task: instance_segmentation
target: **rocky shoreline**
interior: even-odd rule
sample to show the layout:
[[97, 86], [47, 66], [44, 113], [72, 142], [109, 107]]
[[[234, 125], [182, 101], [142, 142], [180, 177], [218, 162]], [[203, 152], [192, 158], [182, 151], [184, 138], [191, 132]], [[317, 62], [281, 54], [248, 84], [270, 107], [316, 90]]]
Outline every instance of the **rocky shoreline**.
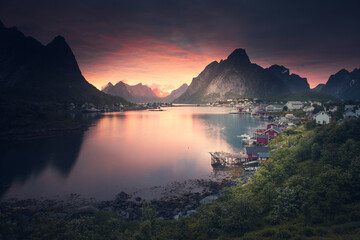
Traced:
[[232, 171], [225, 177], [218, 179], [199, 179], [189, 180], [182, 182], [174, 182], [166, 186], [159, 186], [148, 189], [150, 191], [157, 192], [157, 198], [147, 199], [141, 196], [144, 192], [138, 191], [133, 194], [122, 192], [116, 195], [115, 199], [104, 201], [98, 201], [92, 198], [84, 198], [77, 194], [70, 194], [65, 200], [35, 199], [20, 200], [12, 199], [0, 203], [0, 212], [3, 217], [7, 216], [9, 221], [15, 216], [21, 216], [24, 221], [31, 222], [33, 218], [43, 215], [51, 215], [55, 217], [70, 218], [76, 218], [83, 215], [93, 215], [100, 211], [108, 211], [118, 215], [118, 217], [126, 221], [136, 220], [140, 220], [142, 215], [142, 208], [144, 203], [150, 204], [156, 207], [156, 217], [160, 219], [178, 219], [182, 216], [189, 216], [196, 212], [196, 208], [203, 204], [207, 204], [212, 202], [217, 199], [218, 195], [221, 194], [223, 188], [237, 185], [240, 179], [243, 184], [253, 176], [253, 172], [246, 172], [240, 169], [239, 176], [233, 175]]

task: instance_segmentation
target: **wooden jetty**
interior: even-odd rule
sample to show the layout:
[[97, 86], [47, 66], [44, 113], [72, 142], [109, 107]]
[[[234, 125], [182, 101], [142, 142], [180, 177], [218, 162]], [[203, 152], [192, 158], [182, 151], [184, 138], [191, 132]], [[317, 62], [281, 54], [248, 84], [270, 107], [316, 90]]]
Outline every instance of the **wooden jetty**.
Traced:
[[244, 163], [248, 162], [248, 158], [247, 160], [245, 153], [233, 154], [225, 152], [210, 152], [211, 158], [211, 165], [214, 167], [228, 167], [232, 166], [241, 165]]

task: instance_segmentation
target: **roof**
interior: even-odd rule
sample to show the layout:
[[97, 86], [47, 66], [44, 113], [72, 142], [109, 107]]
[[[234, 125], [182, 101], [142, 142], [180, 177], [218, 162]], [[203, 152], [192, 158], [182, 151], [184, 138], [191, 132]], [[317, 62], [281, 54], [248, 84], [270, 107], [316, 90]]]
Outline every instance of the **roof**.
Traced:
[[268, 130], [273, 130], [279, 133], [283, 132], [282, 131], [280, 128], [272, 126], [272, 127], [266, 130], [265, 132], [270, 131]]
[[321, 114], [325, 114], [329, 116], [326, 112], [322, 111], [319, 112], [314, 115], [313, 114], [313, 118], [315, 118], [319, 115]]
[[268, 105], [267, 107], [281, 108], [285, 107], [282, 105], [278, 105], [272, 104], [274, 105]]
[[269, 156], [270, 155], [266, 152], [261, 152], [258, 154], [260, 158], [268, 158]]
[[246, 152], [247, 154], [256, 155], [261, 152], [265, 152], [266, 153], [270, 151], [270, 147], [264, 147], [256, 146], [254, 147], [246, 147]]
[[303, 105], [304, 104], [300, 101], [288, 101], [287, 104], [294, 104], [301, 105], [299, 104]]

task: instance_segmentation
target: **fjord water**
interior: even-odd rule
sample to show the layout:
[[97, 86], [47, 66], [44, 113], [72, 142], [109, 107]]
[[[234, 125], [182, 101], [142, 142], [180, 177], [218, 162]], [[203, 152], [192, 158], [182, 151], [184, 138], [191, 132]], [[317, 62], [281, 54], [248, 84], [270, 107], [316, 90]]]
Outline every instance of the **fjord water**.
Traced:
[[56, 198], [73, 193], [80, 194], [85, 197], [93, 197], [99, 200], [113, 199], [116, 194], [122, 191], [131, 193], [137, 190], [158, 185], [165, 185], [174, 181], [181, 181], [189, 179], [209, 178], [212, 171], [209, 152], [215, 151], [238, 152], [242, 150], [241, 139], [235, 136], [247, 133], [260, 124], [259, 120], [252, 118], [247, 115], [229, 114], [230, 108], [200, 107], [173, 107], [161, 112], [153, 111], [133, 111], [104, 114], [84, 133], [38, 140], [27, 141], [7, 146], [0, 153], [1, 175], [0, 180], [2, 186], [0, 196], [2, 200], [15, 197], [19, 199], [43, 197], [48, 198]]

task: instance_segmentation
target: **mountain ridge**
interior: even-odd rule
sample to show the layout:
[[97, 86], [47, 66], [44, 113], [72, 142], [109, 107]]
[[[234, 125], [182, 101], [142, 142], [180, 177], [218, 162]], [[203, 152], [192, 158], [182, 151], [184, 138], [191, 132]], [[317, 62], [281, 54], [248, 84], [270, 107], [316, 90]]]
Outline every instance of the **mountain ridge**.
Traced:
[[14, 27], [7, 28], [0, 22], [0, 94], [9, 100], [17, 98], [25, 101], [42, 102], [65, 103], [73, 102], [78, 103], [91, 102], [95, 104], [108, 104], [118, 102], [126, 102], [122, 98], [111, 96], [101, 92], [87, 81], [83, 76], [73, 53], [70, 47], [63, 36], [57, 36], [45, 46], [32, 37], [24, 35], [18, 28]]
[[360, 69], [356, 68], [351, 72], [345, 69], [342, 69], [336, 73], [330, 76], [328, 80], [321, 90], [323, 92], [344, 100], [360, 100]]
[[[114, 85], [110, 81], [106, 86], [102, 88], [102, 91], [108, 94], [115, 96], [120, 96], [129, 101], [138, 102], [138, 103], [143, 102], [149, 102], [170, 103], [176, 98], [180, 96], [188, 87], [186, 83], [183, 84], [178, 88], [174, 90], [166, 97], [159, 97], [155, 94], [151, 88], [146, 85], [139, 83], [135, 85], [130, 85], [120, 81]], [[119, 87], [121, 84], [121, 88]]]
[[192, 81], [186, 92], [174, 101], [180, 103], [203, 103], [210, 102], [224, 98], [230, 98], [239, 96], [254, 97], [265, 97], [277, 94], [285, 94], [289, 92], [289, 89], [283, 81], [260, 66], [251, 62], [249, 57], [244, 49], [238, 48], [233, 51], [226, 59], [219, 62], [215, 61], [206, 66], [204, 70], [196, 77]]

